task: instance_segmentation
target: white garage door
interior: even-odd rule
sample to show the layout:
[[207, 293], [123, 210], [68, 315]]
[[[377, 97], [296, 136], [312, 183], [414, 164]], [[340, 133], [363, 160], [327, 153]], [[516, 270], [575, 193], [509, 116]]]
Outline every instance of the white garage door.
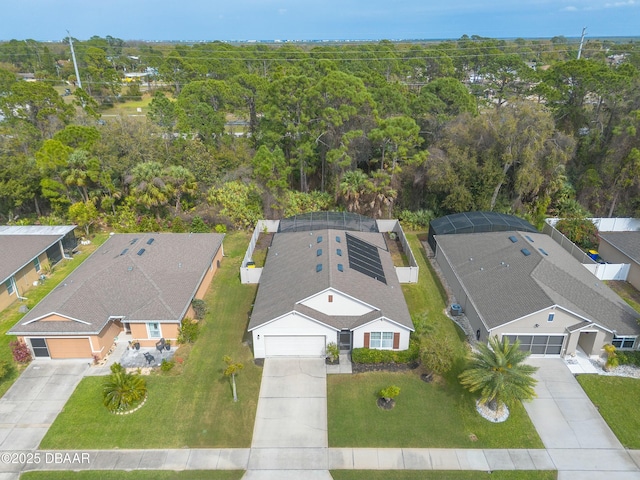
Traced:
[[325, 336], [265, 336], [265, 357], [282, 356], [302, 356], [321, 357], [325, 355], [325, 345], [326, 343]]

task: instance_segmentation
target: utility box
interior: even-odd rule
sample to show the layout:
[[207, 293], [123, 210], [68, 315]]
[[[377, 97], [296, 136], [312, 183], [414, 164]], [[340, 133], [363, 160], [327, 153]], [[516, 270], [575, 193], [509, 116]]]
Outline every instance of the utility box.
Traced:
[[452, 304], [450, 308], [450, 311], [451, 315], [456, 316], [460, 316], [462, 313], [462, 306], [458, 304]]

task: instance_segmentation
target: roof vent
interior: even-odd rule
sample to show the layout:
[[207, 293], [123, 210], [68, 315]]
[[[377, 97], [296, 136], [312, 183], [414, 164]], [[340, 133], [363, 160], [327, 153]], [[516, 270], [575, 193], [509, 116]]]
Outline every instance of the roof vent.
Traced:
[[509, 239], [512, 243], [516, 243], [518, 241], [517, 237], [512, 235], [512, 236], [507, 237], [509, 238]]
[[322, 249], [318, 249], [317, 251], [317, 255], [318, 257], [322, 255]]
[[524, 256], [528, 256], [532, 254], [531, 253], [528, 249], [524, 248], [522, 249], [521, 250], [521, 251]]
[[338, 264], [337, 267], [339, 272], [343, 272], [344, 271], [343, 264]]
[[151, 245], [154, 241], [155, 240], [152, 236], [152, 238], [148, 239], [147, 243], [146, 241], [147, 245]]
[[140, 249], [137, 253], [138, 256], [142, 256], [144, 254], [145, 250], [143, 247], [142, 249]]
[[316, 267], [316, 272], [321, 272], [322, 270], [322, 264], [317, 264]]

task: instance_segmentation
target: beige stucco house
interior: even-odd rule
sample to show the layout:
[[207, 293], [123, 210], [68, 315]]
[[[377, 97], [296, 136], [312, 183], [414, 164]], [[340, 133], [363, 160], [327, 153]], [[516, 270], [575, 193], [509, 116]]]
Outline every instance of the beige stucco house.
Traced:
[[192, 300], [202, 298], [220, 264], [223, 254], [222, 242], [224, 234], [208, 234], [140, 233], [136, 234], [114, 234], [45, 298], [21, 319], [8, 333], [23, 338], [37, 358], [102, 358], [113, 344], [116, 337], [124, 333], [139, 341], [142, 346], [152, 347], [160, 338], [176, 340], [182, 318], [193, 317]]

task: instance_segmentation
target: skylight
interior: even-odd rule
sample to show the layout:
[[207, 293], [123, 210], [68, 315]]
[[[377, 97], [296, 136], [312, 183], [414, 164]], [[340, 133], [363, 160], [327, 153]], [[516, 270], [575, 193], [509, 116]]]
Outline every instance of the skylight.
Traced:
[[316, 272], [321, 272], [322, 270], [322, 264], [317, 264], [316, 267]]
[[530, 236], [526, 235], [525, 234], [525, 238], [531, 242], [534, 243], [534, 241]]
[[531, 255], [531, 253], [528, 249], [524, 248], [522, 250], [521, 248], [521, 253], [522, 251], [523, 255], [527, 256]]
[[146, 241], [147, 245], [151, 245], [154, 241], [155, 240], [152, 236], [152, 238], [148, 239], [147, 243]]
[[322, 255], [322, 249], [318, 249], [317, 251], [317, 255], [318, 257]]
[[341, 238], [340, 236], [336, 236], [336, 241], [337, 243], [341, 243]]
[[339, 264], [337, 265], [338, 271], [342, 272], [344, 271], [343, 264]]
[[548, 256], [548, 253], [542, 248], [537, 249], [543, 254], [543, 255]]
[[137, 253], [138, 256], [140, 256], [144, 254], [145, 250], [143, 247], [142, 249], [140, 249]]
[[336, 252], [338, 256], [342, 256], [342, 251], [341, 249], [337, 249]]
[[512, 236], [507, 237], [509, 238], [509, 239], [512, 243], [516, 243], [518, 241], [517, 237], [512, 235]]
[[317, 239], [317, 243], [321, 243], [323, 241], [323, 237], [322, 236], [318, 236]]

